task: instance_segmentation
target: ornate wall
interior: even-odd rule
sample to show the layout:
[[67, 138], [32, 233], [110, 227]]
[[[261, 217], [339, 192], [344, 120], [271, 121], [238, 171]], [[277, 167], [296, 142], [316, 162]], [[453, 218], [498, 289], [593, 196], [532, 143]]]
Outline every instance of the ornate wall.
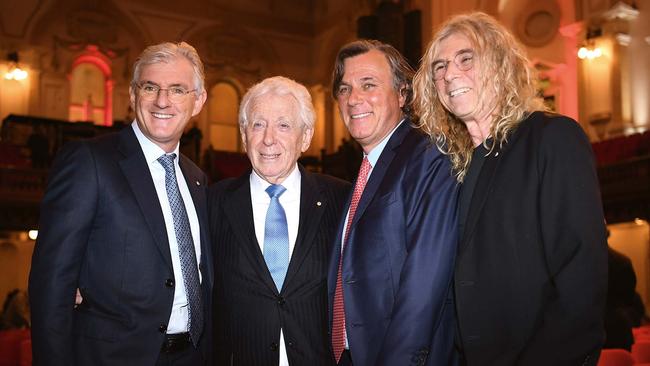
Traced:
[[[29, 71], [27, 80], [0, 80], [0, 120], [10, 113], [33, 115], [67, 120], [85, 117], [99, 123], [130, 120], [133, 116], [129, 108], [128, 88], [132, 64], [140, 51], [147, 45], [163, 41], [187, 40], [198, 49], [207, 67], [207, 91], [217, 85], [230, 85], [231, 94], [220, 96], [218, 87], [211, 97], [219, 100], [235, 93], [237, 102], [249, 86], [265, 77], [282, 74], [307, 85], [313, 95], [318, 115], [314, 142], [307, 154], [318, 155], [320, 150], [334, 151], [347, 133], [340, 121], [335, 103], [330, 97], [329, 83], [333, 61], [339, 47], [357, 36], [357, 18], [372, 14], [382, 2], [398, 3], [404, 13], [418, 9], [421, 14], [421, 41], [424, 49], [436, 27], [451, 15], [462, 12], [480, 10], [496, 16], [513, 31], [528, 48], [531, 58], [542, 72], [545, 81], [544, 94], [558, 111], [578, 119], [593, 139], [598, 139], [598, 124], [591, 123], [601, 115], [611, 116], [606, 129], [615, 134], [631, 126], [648, 126], [650, 118], [648, 98], [648, 62], [650, 54], [647, 19], [650, 0], [635, 1], [638, 15], [623, 25], [630, 45], [621, 45], [617, 36], [620, 32], [619, 18], [602, 18], [619, 3], [613, 0], [538, 1], [534, 0], [466, 0], [444, 1], [420, 0], [249, 0], [242, 1], [205, 0], [177, 3], [160, 0], [26, 0], [0, 2], [0, 73], [4, 74], [10, 66], [4, 56], [17, 51], [20, 65]], [[209, 103], [193, 123], [203, 131], [202, 149], [211, 145], [227, 149], [239, 149], [237, 130], [214, 118], [217, 114], [208, 107], [216, 103]], [[579, 61], [575, 52], [585, 41], [588, 29], [595, 24], [604, 25], [603, 47], [611, 53], [597, 62]], [[104, 72], [96, 93], [74, 89], [75, 66], [89, 62]], [[218, 139], [228, 133], [223, 142]]]

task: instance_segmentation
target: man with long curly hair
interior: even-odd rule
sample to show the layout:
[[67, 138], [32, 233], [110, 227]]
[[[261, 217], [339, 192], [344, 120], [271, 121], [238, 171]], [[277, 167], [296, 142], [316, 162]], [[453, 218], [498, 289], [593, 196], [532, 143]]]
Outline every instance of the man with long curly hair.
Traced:
[[604, 221], [597, 176], [590, 144], [579, 125], [568, 117], [547, 113], [536, 93], [534, 74], [522, 48], [508, 31], [493, 18], [482, 12], [453, 17], [443, 25], [430, 43], [414, 81], [415, 104], [421, 118], [420, 123], [440, 149], [450, 157], [457, 179], [462, 185], [459, 201], [459, 246], [454, 280], [458, 327], [457, 343], [466, 365], [596, 365], [604, 334], [602, 320], [607, 282], [607, 251]]

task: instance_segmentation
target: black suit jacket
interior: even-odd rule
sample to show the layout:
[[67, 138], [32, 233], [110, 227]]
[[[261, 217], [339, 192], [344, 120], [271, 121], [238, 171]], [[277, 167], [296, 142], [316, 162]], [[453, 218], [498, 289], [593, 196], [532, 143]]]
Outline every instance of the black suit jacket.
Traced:
[[455, 291], [460, 335], [468, 365], [555, 365], [595, 365], [604, 337], [603, 320], [607, 283], [607, 251], [604, 220], [596, 171], [590, 144], [579, 125], [569, 118], [535, 111], [521, 123], [505, 145], [486, 158], [474, 190], [464, 231], [461, 238], [455, 273]]
[[[130, 125], [118, 133], [106, 135], [95, 139], [70, 143], [61, 150], [52, 168], [46, 193], [42, 203], [39, 235], [33, 256], [29, 284], [32, 317], [33, 365], [94, 365], [153, 365], [158, 358], [171, 312], [174, 292], [173, 271], [167, 233], [161, 208], [145, 157]], [[182, 154], [179, 163], [193, 199], [201, 229], [201, 248], [200, 269], [202, 276], [203, 299], [206, 309], [210, 308], [211, 283], [213, 278], [211, 252], [207, 234], [206, 175]], [[203, 346], [210, 341], [210, 327], [206, 325], [200, 342]], [[84, 303], [74, 308], [75, 292], [79, 287]], [[209, 313], [205, 313], [206, 324], [210, 324]]]
[[214, 293], [214, 328], [215, 336], [214, 352], [216, 365], [277, 365], [279, 358], [279, 345], [280, 327], [283, 331], [288, 359], [291, 365], [331, 365], [333, 361], [327, 331], [327, 290], [326, 283], [328, 258], [344, 202], [349, 193], [350, 184], [329, 176], [310, 173], [301, 168], [301, 184], [300, 213], [298, 234], [282, 290], [278, 293], [267, 267], [255, 235], [249, 179], [250, 172], [236, 179], [229, 179], [219, 182], [210, 188], [209, 203], [211, 238], [214, 246], [216, 275]]

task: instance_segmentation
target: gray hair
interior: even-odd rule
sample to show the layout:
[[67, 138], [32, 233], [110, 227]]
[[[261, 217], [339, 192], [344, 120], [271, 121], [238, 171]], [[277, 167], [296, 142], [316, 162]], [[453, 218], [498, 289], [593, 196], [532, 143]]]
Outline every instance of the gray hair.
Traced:
[[315, 113], [311, 96], [305, 86], [291, 79], [281, 76], [267, 78], [251, 87], [244, 96], [241, 102], [239, 112], [239, 125], [242, 130], [246, 128], [248, 124], [250, 112], [255, 100], [263, 95], [270, 94], [281, 96], [288, 95], [292, 96], [296, 100], [298, 107], [298, 117], [305, 127], [313, 130], [315, 122]]
[[194, 75], [194, 81], [195, 87], [200, 93], [204, 91], [204, 81], [205, 77], [204, 66], [195, 48], [187, 43], [183, 42], [177, 43], [166, 42], [147, 47], [139, 56], [134, 65], [133, 78], [130, 85], [134, 87], [139, 80], [143, 66], [160, 63], [167, 63], [178, 57], [185, 57], [190, 63], [193, 69]]

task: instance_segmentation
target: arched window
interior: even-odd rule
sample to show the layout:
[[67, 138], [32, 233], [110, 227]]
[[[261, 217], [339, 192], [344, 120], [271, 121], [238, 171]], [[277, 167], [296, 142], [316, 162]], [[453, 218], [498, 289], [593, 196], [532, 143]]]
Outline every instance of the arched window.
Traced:
[[106, 57], [97, 50], [96, 47], [90, 46], [87, 49], [89, 53], [79, 56], [73, 63], [69, 77], [70, 83], [70, 92], [69, 121], [91, 121], [95, 124], [108, 126], [112, 125], [112, 96], [113, 82], [111, 79], [111, 69]]
[[214, 150], [228, 151], [235, 152], [242, 151], [241, 140], [239, 136], [238, 120], [239, 94], [237, 90], [231, 83], [225, 82], [219, 82], [213, 86], [209, 94], [208, 117], [209, 115], [209, 141]]

